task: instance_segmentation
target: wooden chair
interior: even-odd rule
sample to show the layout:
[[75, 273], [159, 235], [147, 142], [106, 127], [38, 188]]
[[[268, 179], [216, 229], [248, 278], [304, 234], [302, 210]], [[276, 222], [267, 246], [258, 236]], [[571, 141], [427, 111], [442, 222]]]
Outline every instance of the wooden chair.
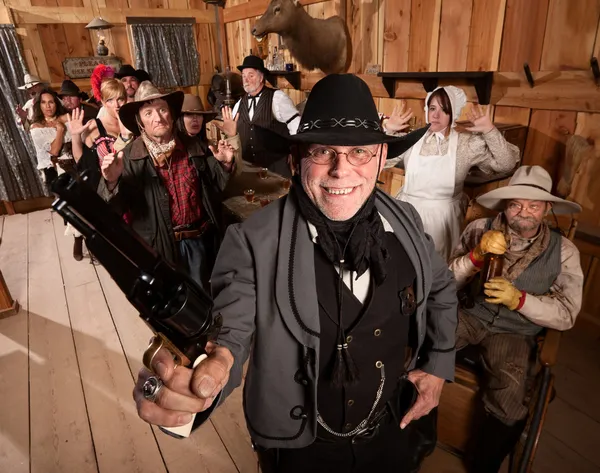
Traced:
[[[461, 457], [469, 445], [477, 422], [480, 383], [482, 374], [479, 368], [479, 354], [467, 348], [457, 353], [457, 361], [455, 375], [455, 383], [447, 384], [443, 391], [438, 412], [438, 441], [441, 447]], [[557, 360], [561, 332], [547, 328], [538, 338], [537, 359], [528, 391], [529, 413], [525, 429], [510, 458], [510, 473], [530, 473], [532, 467], [548, 406], [554, 395], [554, 376], [551, 371]], [[550, 215], [548, 223], [570, 239], [574, 239], [577, 222], [576, 217], [560, 216], [556, 219]], [[484, 208], [472, 200], [466, 214], [465, 225], [478, 218], [493, 217], [498, 213]]]

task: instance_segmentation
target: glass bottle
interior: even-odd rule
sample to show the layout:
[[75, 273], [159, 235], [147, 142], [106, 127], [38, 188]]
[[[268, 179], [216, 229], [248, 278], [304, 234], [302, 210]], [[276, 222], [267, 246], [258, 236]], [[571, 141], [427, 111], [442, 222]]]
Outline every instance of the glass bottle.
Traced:
[[268, 50], [268, 52], [265, 65], [266, 69], [271, 70], [269, 71], [273, 70], [273, 64], [271, 47], [269, 45]]
[[491, 279], [502, 276], [504, 261], [504, 255], [490, 254], [485, 255], [484, 264], [480, 277], [480, 292], [483, 293], [484, 289], [484, 284], [486, 283]]
[[278, 61], [277, 63], [278, 57], [278, 49], [276, 45], [273, 50], [272, 63], [272, 70], [276, 71], [280, 70], [278, 68]]

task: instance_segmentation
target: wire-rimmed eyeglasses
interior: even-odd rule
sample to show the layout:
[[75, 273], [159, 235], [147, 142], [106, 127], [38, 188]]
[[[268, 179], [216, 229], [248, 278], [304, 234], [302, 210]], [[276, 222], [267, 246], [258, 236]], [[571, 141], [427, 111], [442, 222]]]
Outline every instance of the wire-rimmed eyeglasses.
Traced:
[[361, 166], [370, 162], [373, 157], [377, 154], [380, 149], [379, 145], [375, 151], [374, 151], [362, 146], [353, 148], [348, 152], [339, 152], [329, 147], [324, 146], [320, 146], [307, 151], [307, 157], [312, 160], [315, 164], [322, 165], [329, 165], [341, 154], [345, 155], [349, 163], [354, 166]]

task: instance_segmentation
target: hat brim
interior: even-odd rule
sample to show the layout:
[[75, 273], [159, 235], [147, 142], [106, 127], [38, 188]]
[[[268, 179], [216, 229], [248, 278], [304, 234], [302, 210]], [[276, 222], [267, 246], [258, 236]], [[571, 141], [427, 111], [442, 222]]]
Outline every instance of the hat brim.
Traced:
[[34, 87], [35, 86], [39, 84], [43, 84], [43, 82], [39, 81], [41, 82], [36, 82], [28, 84], [23, 85], [18, 87], [19, 90], [27, 90]]
[[236, 66], [238, 67], [236, 68], [241, 72], [245, 69], [254, 69], [260, 71], [264, 74], [266, 75], [270, 73], [270, 71], [264, 67], [262, 68], [249, 65], [243, 66], [245, 65]]
[[505, 207], [505, 201], [515, 199], [534, 200], [551, 202], [553, 205], [553, 210], [555, 214], [568, 214], [582, 212], [582, 207], [577, 203], [565, 200], [541, 189], [520, 185], [515, 186], [508, 186], [495, 189], [476, 198], [477, 203], [484, 207], [492, 210], [503, 211]]
[[171, 109], [174, 121], [180, 116], [184, 98], [184, 92], [180, 91], [176, 91], [168, 94], [162, 94], [146, 98], [146, 99], [125, 104], [119, 111], [119, 117], [124, 126], [130, 131], [136, 135], [140, 135], [140, 131], [136, 120], [136, 116], [140, 109], [144, 104], [153, 100], [162, 99], [166, 101]]
[[212, 120], [216, 117], [217, 117], [218, 113], [213, 111], [209, 111], [189, 110], [181, 110], [181, 114], [187, 114], [202, 115], [205, 119], [207, 122]]
[[289, 137], [290, 142], [295, 143], [304, 143], [343, 146], [353, 146], [377, 144], [384, 143], [388, 144], [387, 158], [394, 158], [398, 157], [417, 143], [429, 129], [429, 125], [424, 127], [402, 136], [392, 136], [379, 131], [359, 129], [352, 131], [352, 128], [321, 129], [297, 134]]

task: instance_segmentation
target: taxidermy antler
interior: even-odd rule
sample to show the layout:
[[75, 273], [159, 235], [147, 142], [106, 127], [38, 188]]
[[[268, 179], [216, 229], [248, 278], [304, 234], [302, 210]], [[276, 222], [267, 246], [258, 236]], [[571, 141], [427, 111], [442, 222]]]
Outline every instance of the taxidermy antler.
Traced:
[[349, 35], [345, 23], [341, 17], [335, 16], [325, 19], [317, 19], [312, 17], [303, 9], [298, 0], [272, 0], [265, 12], [254, 26], [252, 33], [260, 43], [268, 33], [276, 33], [280, 35], [291, 54], [302, 66], [310, 70], [317, 68], [322, 70], [325, 74], [344, 72], [347, 68], [347, 59], [350, 55]]

